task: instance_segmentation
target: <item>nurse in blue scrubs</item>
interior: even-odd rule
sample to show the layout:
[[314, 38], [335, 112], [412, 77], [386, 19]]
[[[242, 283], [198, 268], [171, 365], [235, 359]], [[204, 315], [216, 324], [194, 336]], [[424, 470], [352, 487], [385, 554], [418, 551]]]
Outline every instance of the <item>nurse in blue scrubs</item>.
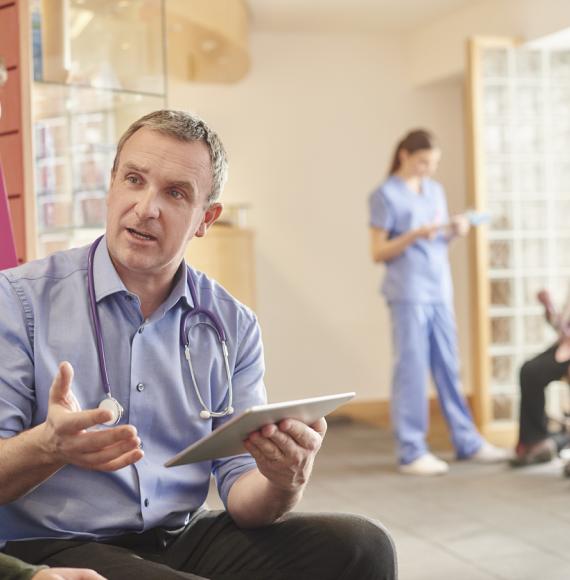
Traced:
[[427, 392], [428, 376], [430, 370], [437, 389], [440, 406], [451, 433], [451, 438], [458, 458], [488, 462], [501, 461], [508, 458], [507, 452], [491, 445], [482, 438], [475, 427], [466, 401], [461, 392], [457, 338], [453, 307], [452, 285], [447, 247], [452, 238], [468, 233], [469, 223], [462, 214], [449, 219], [444, 188], [432, 178], [440, 159], [440, 152], [431, 134], [424, 130], [415, 130], [406, 135], [397, 145], [388, 178], [370, 197], [371, 248], [373, 261], [386, 263], [386, 275], [381, 289], [390, 308], [395, 362], [393, 368], [391, 411], [398, 447], [400, 470], [405, 474], [436, 475], [448, 472], [448, 464], [430, 453], [426, 443], [429, 413]]

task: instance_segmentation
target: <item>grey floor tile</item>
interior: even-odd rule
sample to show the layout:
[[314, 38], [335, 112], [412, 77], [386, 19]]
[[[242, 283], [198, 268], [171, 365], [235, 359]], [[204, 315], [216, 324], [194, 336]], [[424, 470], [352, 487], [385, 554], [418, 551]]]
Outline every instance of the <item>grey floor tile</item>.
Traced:
[[[407, 477], [397, 472], [391, 436], [387, 432], [364, 425], [332, 422], [316, 464], [312, 480], [298, 509], [304, 511], [359, 513], [382, 521], [392, 531], [398, 551], [401, 580], [570, 580], [570, 479], [562, 478], [560, 462], [514, 470], [505, 465], [482, 465], [453, 461], [453, 454], [445, 450], [441, 455], [452, 462], [450, 473], [444, 477], [429, 478]], [[207, 503], [217, 510], [221, 505], [213, 487]]]

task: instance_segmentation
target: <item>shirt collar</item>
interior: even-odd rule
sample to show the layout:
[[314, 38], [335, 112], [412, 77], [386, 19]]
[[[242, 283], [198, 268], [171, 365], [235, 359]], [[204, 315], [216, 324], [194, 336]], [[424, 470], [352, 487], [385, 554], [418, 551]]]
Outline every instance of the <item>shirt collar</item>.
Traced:
[[110, 295], [115, 293], [122, 292], [129, 293], [127, 289], [118, 274], [111, 260], [108, 250], [105, 236], [104, 235], [95, 252], [93, 263], [93, 273], [96, 301], [98, 302]]
[[[103, 237], [95, 252], [93, 266], [94, 274], [95, 297], [97, 302], [115, 293], [123, 292], [127, 294], [131, 294], [126, 287], [117, 272], [111, 260], [106, 241], [106, 236]], [[180, 300], [184, 300], [186, 304], [193, 307], [194, 305], [186, 279], [187, 266], [185, 261], [183, 260], [175, 275], [175, 282], [172, 291], [166, 299], [161, 308], [164, 313], [177, 304]]]

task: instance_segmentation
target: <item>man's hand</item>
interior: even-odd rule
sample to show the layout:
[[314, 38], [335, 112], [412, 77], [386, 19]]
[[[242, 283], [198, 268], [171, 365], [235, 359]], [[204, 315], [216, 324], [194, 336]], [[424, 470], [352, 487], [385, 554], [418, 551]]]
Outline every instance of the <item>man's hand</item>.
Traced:
[[52, 568], [40, 570], [31, 578], [34, 580], [105, 580], [105, 578], [94, 571], [86, 569], [64, 568]]
[[73, 377], [73, 369], [70, 363], [62, 362], [50, 390], [47, 419], [44, 425], [44, 433], [43, 446], [51, 463], [64, 465], [69, 464], [88, 469], [103, 471], [115, 471], [140, 460], [143, 455], [135, 428], [130, 425], [124, 425], [113, 428], [91, 431], [87, 430], [111, 420], [111, 413], [107, 410], [97, 409], [82, 411], [71, 389]]
[[321, 446], [327, 428], [326, 419], [322, 418], [309, 427], [300, 421], [292, 419], [286, 419], [277, 424], [266, 425], [258, 431], [252, 433], [244, 443], [245, 448], [255, 458], [259, 471], [274, 485], [286, 492], [298, 492], [305, 486], [311, 474], [315, 457]]

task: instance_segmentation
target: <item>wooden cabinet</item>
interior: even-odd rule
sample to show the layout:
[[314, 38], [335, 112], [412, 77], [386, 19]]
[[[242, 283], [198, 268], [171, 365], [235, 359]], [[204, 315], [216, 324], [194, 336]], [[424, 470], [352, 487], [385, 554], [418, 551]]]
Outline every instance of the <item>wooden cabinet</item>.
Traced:
[[0, 158], [4, 170], [4, 174], [18, 259], [23, 262], [26, 258], [26, 243], [24, 167], [23, 135], [24, 131], [21, 106], [22, 100], [21, 86], [22, 66], [25, 56], [21, 54], [19, 35], [19, 3], [15, 1], [0, 0], [0, 57], [7, 69], [7, 81], [0, 89], [0, 103], [2, 111], [0, 122]]
[[223, 286], [236, 298], [251, 308], [255, 310], [255, 279], [254, 256], [254, 235], [251, 229], [222, 225], [214, 225], [204, 238], [194, 238], [189, 244], [185, 256], [186, 260], [192, 267], [205, 273]]

